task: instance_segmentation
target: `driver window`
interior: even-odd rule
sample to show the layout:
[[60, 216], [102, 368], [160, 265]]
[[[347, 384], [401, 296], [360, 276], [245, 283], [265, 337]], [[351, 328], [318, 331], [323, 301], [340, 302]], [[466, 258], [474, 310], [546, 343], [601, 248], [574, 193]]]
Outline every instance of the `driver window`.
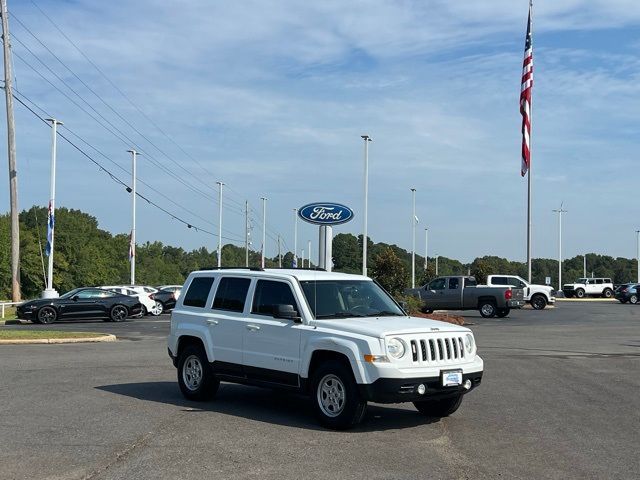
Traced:
[[264, 280], [258, 280], [255, 291], [251, 312], [255, 314], [273, 316], [275, 305], [292, 305], [295, 310], [299, 312], [297, 303], [289, 285], [283, 282]]
[[103, 292], [104, 291], [96, 290], [84, 290], [79, 292], [75, 295], [80, 299], [89, 299], [96, 298], [100, 297]]
[[446, 285], [446, 279], [444, 278], [438, 278], [440, 279], [436, 279], [430, 283], [430, 289], [433, 290], [441, 290], [445, 289]]

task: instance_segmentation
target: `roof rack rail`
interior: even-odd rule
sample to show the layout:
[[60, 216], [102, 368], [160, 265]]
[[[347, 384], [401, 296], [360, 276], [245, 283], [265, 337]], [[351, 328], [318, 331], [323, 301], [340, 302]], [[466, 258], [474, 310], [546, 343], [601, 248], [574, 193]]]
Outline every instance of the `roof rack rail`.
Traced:
[[246, 267], [242, 266], [232, 267], [220, 267], [214, 266], [216, 267], [205, 267], [198, 269], [198, 271], [213, 270], [243, 270], [258, 271], [262, 271], [264, 270], [260, 267]]
[[267, 267], [264, 269], [275, 270], [292, 270], [313, 271], [323, 271], [327, 272], [325, 268], [317, 267], [296, 267], [298, 268], [290, 267]]
[[319, 267], [301, 267], [297, 268], [291, 267], [265, 267], [265, 269], [258, 267], [246, 267], [242, 266], [236, 267], [219, 267], [206, 267], [198, 269], [198, 271], [213, 270], [244, 270], [255, 271], [276, 270], [290, 270], [313, 271], [326, 271], [326, 269]]

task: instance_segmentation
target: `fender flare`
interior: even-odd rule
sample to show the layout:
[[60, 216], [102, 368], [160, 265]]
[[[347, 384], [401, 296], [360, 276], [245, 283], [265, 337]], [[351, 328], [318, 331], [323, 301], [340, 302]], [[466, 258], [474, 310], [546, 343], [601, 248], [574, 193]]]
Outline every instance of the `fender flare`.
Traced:
[[367, 383], [367, 375], [364, 366], [358, 357], [362, 349], [357, 346], [356, 341], [326, 336], [328, 337], [323, 337], [315, 338], [304, 346], [301, 357], [300, 374], [301, 378], [309, 378], [309, 370], [313, 354], [318, 351], [326, 351], [333, 352], [344, 355], [348, 360], [357, 383]]

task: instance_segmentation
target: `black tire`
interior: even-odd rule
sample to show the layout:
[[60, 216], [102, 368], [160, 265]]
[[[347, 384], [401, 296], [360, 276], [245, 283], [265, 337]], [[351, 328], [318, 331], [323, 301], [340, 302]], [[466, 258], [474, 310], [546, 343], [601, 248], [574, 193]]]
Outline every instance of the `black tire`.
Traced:
[[537, 310], [543, 310], [547, 305], [547, 300], [545, 296], [541, 294], [536, 294], [531, 298], [530, 302], [533, 308]]
[[634, 305], [638, 303], [638, 295], [636, 294], [632, 294], [629, 298], [629, 303], [634, 304]]
[[497, 313], [496, 313], [499, 318], [503, 318], [508, 316], [510, 312], [510, 308], [500, 308], [502, 309], [497, 309]]
[[343, 430], [357, 425], [362, 419], [366, 411], [367, 403], [360, 395], [357, 385], [350, 367], [337, 360], [330, 360], [321, 364], [311, 375], [311, 398], [314, 411], [321, 425], [327, 428], [335, 430]]
[[480, 313], [482, 317], [487, 318], [491, 318], [495, 317], [497, 313], [497, 309], [495, 303], [492, 301], [485, 300], [480, 303], [478, 308]]
[[603, 297], [606, 298], [612, 298], [613, 296], [613, 291], [610, 289], [608, 288], [603, 291]]
[[129, 314], [127, 307], [123, 305], [117, 304], [112, 307], [109, 314], [109, 319], [113, 322], [122, 322], [126, 320]]
[[454, 413], [460, 406], [463, 398], [462, 394], [456, 396], [439, 400], [433, 400], [417, 401], [413, 403], [417, 410], [422, 414], [428, 417], [433, 417], [437, 418], [446, 417]]
[[147, 306], [142, 305], [141, 314], [140, 316], [143, 317], [148, 315], [149, 313], [146, 307]]
[[181, 391], [184, 397], [190, 400], [197, 401], [203, 401], [208, 400], [214, 397], [218, 390], [220, 381], [215, 377], [203, 347], [198, 345], [187, 345], [180, 353], [178, 358], [177, 369], [178, 383]]
[[585, 296], [585, 291], [582, 289], [580, 288], [575, 291], [575, 296], [578, 298], [584, 298]]
[[37, 314], [37, 318], [36, 322], [42, 324], [49, 324], [53, 323], [57, 320], [57, 316], [58, 316], [57, 312], [53, 307], [49, 306], [44, 306], [38, 310]]

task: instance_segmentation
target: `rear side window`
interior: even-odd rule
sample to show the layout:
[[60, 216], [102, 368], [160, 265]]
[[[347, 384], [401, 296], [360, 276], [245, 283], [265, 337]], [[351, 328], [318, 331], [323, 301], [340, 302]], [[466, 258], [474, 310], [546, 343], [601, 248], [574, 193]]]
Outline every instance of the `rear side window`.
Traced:
[[475, 287], [477, 286], [477, 282], [475, 278], [471, 277], [469, 278], [465, 278], [464, 281], [464, 286], [467, 287]]
[[299, 311], [296, 301], [290, 287], [287, 283], [275, 281], [263, 280], [259, 280], [256, 286], [252, 308], [252, 313], [267, 315], [272, 316], [274, 312], [275, 305], [292, 305], [295, 310]]
[[449, 279], [449, 289], [458, 289], [459, 287], [459, 278], [455, 277], [453, 277]]
[[507, 278], [505, 277], [493, 277], [492, 280], [492, 284], [495, 285], [509, 285], [509, 282]]
[[183, 301], [183, 305], [188, 306], [204, 308], [209, 294], [214, 281], [214, 277], [197, 277], [192, 280]]
[[220, 280], [213, 304], [213, 309], [237, 312], [242, 312], [244, 309], [244, 305], [251, 280], [247, 278], [224, 277]]

